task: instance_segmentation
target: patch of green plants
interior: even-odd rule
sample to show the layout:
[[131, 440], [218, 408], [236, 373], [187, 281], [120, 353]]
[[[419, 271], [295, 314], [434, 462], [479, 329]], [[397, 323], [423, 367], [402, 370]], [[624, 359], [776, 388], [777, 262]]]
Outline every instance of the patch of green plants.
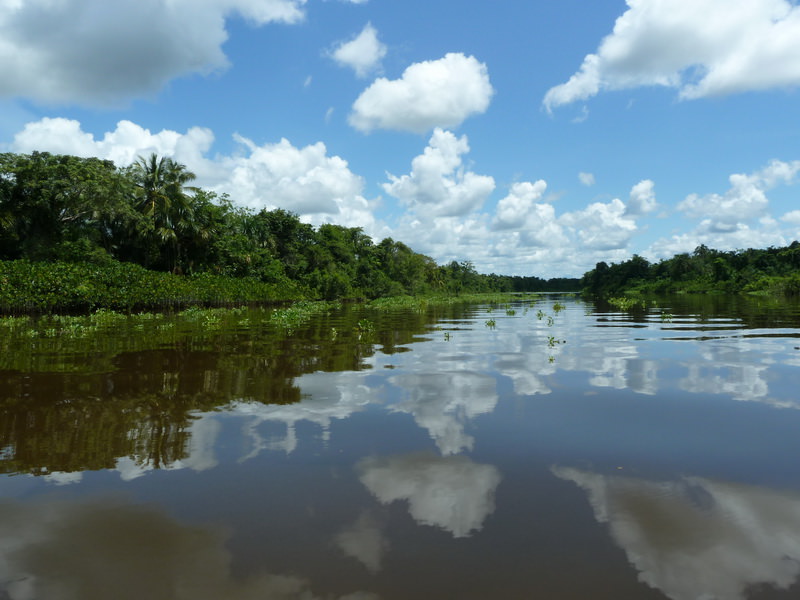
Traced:
[[646, 300], [638, 298], [626, 297], [611, 297], [607, 298], [607, 302], [620, 310], [627, 311], [636, 308], [646, 308], [647, 304]]
[[292, 284], [280, 287], [256, 280], [231, 278], [206, 273], [190, 276], [183, 276], [148, 270], [135, 264], [112, 261], [104, 264], [57, 262], [34, 262], [26, 260], [0, 261], [0, 314], [45, 313], [91, 313], [99, 309], [127, 312], [170, 309], [193, 305], [208, 306], [221, 306], [295, 299], [301, 297], [299, 289]]
[[298, 301], [286, 307], [273, 309], [270, 315], [270, 322], [279, 329], [290, 332], [295, 330], [302, 325], [309, 321], [314, 315], [326, 312], [333, 309], [342, 307], [339, 302], [317, 301]]

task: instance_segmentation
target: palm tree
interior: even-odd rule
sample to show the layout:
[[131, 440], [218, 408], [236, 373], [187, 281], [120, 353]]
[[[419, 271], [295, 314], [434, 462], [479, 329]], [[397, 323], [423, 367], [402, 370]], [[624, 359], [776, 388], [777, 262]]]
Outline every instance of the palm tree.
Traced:
[[136, 207], [149, 221], [149, 231], [157, 245], [161, 246], [165, 252], [166, 265], [171, 271], [176, 269], [180, 260], [181, 239], [191, 234], [194, 227], [194, 207], [193, 198], [185, 191], [197, 191], [186, 185], [195, 179], [195, 174], [187, 170], [186, 166], [175, 161], [168, 157], [159, 157], [153, 152], [149, 157], [139, 157], [129, 170], [137, 188]]

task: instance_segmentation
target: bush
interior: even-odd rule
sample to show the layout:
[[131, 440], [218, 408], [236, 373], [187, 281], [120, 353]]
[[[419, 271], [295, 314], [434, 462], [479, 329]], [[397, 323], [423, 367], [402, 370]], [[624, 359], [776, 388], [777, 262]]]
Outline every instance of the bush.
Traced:
[[282, 285], [269, 284], [253, 279], [238, 279], [208, 274], [187, 277], [149, 270], [134, 264], [111, 261], [104, 264], [65, 262], [33, 262], [26, 260], [0, 261], [0, 313], [86, 312], [101, 308], [125, 311], [166, 308], [193, 305], [223, 305], [296, 299], [303, 296], [297, 286], [289, 282]]

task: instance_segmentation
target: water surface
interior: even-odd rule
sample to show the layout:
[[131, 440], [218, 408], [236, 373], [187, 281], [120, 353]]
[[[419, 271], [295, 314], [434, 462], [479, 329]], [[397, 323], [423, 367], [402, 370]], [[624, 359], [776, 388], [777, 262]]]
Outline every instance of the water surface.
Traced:
[[267, 311], [253, 310], [226, 316], [200, 315], [192, 326], [167, 315], [146, 322], [121, 319], [102, 329], [71, 335], [41, 325], [40, 334], [0, 333], [0, 597], [12, 600], [346, 598], [748, 599], [800, 597], [800, 307], [768, 299], [676, 298], [626, 311], [558, 295], [531, 301], [391, 312], [345, 305], [287, 329], [275, 326]]

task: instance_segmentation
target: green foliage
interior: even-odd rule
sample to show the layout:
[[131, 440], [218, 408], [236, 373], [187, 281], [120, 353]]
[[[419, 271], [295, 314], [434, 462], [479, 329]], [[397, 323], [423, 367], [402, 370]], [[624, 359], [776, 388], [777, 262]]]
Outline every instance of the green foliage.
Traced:
[[653, 264], [636, 255], [627, 261], [617, 264], [598, 263], [595, 268], [584, 275], [581, 281], [585, 293], [601, 297], [618, 297], [625, 293], [736, 293], [743, 292], [788, 295], [800, 295], [800, 242], [795, 241], [790, 246], [782, 248], [750, 249], [724, 252], [711, 249], [701, 245], [691, 253], [683, 253]]
[[186, 277], [148, 270], [135, 264], [114, 262], [104, 265], [86, 263], [17, 261], [0, 261], [0, 313], [45, 312], [81, 312], [90, 311], [100, 307], [124, 311], [185, 306], [192, 304], [219, 305], [274, 301], [298, 298], [300, 294], [296, 287], [289, 285], [279, 287], [254, 280], [229, 278], [205, 273]]
[[617, 308], [624, 311], [628, 311], [637, 307], [642, 308], [646, 308], [646, 301], [639, 298], [623, 297], [611, 297], [606, 299], [608, 303]]
[[0, 154], [0, 261], [4, 261], [0, 283], [0, 311], [90, 311], [101, 306], [125, 311], [143, 307], [270, 301], [278, 299], [373, 299], [391, 296], [459, 296], [465, 294], [578, 289], [578, 280], [479, 274], [469, 259], [438, 266], [433, 260], [388, 237], [376, 244], [361, 228], [326, 224], [315, 228], [284, 209], [253, 211], [235, 207], [230, 197], [189, 186], [195, 176], [175, 160], [154, 154], [138, 158], [131, 166], [119, 169], [111, 161], [35, 152], [31, 154]]

